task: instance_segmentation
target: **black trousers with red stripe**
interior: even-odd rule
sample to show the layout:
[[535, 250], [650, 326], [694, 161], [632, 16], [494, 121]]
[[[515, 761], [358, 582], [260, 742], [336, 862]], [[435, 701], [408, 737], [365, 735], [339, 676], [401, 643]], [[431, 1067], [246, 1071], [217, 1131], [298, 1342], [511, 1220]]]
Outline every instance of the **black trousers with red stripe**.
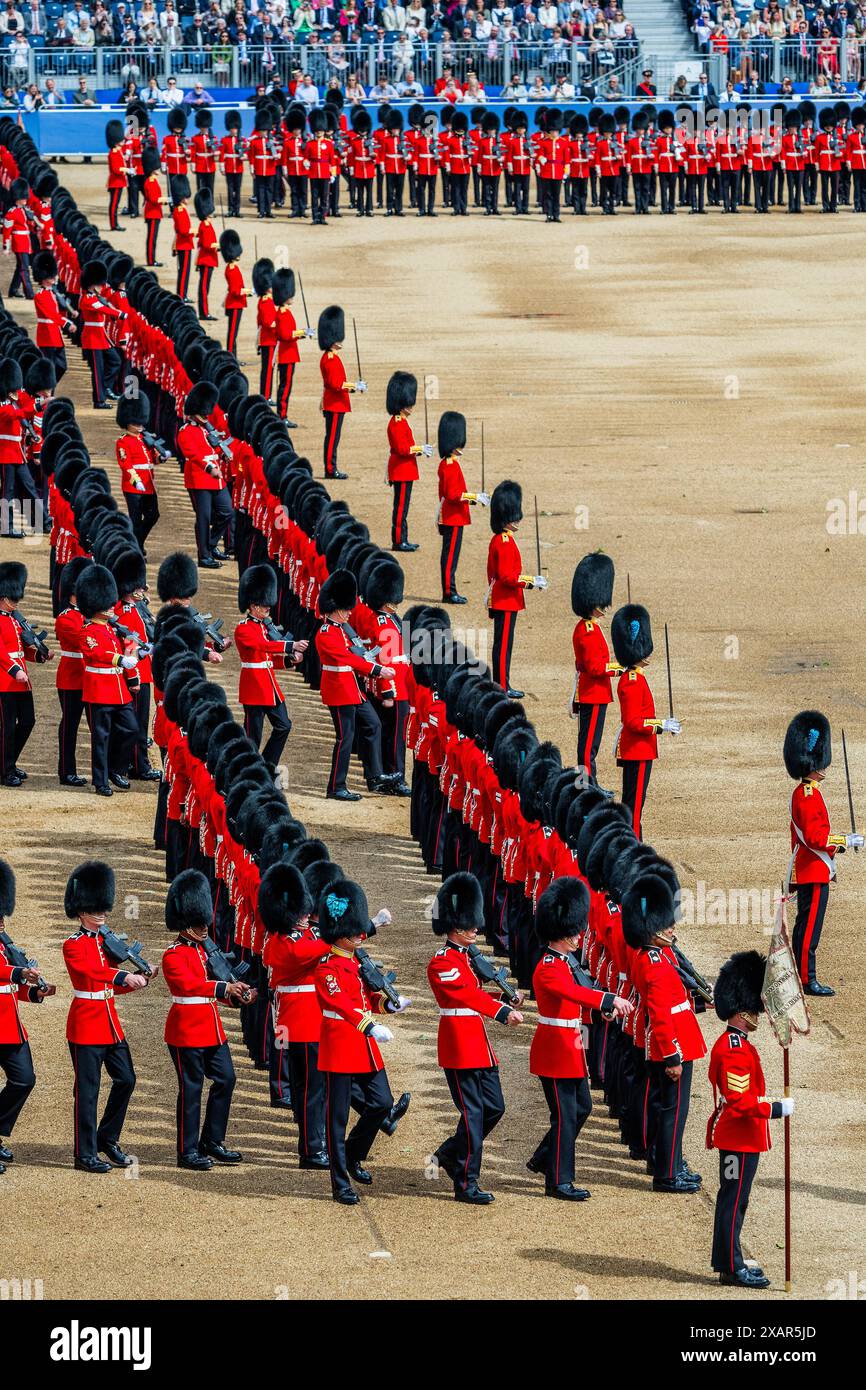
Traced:
[[604, 729], [607, 704], [591, 704], [581, 703], [578, 708], [578, 720], [577, 767], [586, 771], [592, 778], [596, 778], [596, 760]]
[[[291, 394], [296, 362], [284, 362], [278, 364], [278, 384], [277, 401], [278, 413], [282, 419], [286, 419], [288, 414], [288, 407]], [[326, 456], [326, 469], [327, 467], [327, 454]]]
[[[363, 1163], [369, 1154], [381, 1124], [390, 1111], [394, 1101], [385, 1069], [374, 1072], [356, 1074], [331, 1072], [325, 1073], [326, 1087], [326, 1121], [332, 1188], [335, 1194], [352, 1188], [348, 1168], [350, 1164]], [[363, 1100], [359, 1118], [350, 1133], [346, 1135], [352, 1098], [353, 1085], [361, 1089]]]
[[[76, 1158], [93, 1158], [106, 1143], [119, 1143], [128, 1107], [136, 1084], [136, 1077], [128, 1044], [125, 1040], [114, 1044], [100, 1045], [68, 1042], [75, 1075], [74, 1090], [74, 1153]], [[101, 1121], [97, 1124], [97, 1113], [101, 1076], [103, 1066], [112, 1082]]]
[[642, 815], [653, 764], [652, 760], [622, 760], [623, 779], [622, 802], [630, 809], [634, 831], [637, 838], [642, 838]]
[[389, 707], [377, 701], [377, 708], [381, 724], [382, 767], [386, 774], [398, 774], [405, 780], [406, 753], [405, 732], [409, 708], [409, 701], [396, 701]]
[[109, 774], [126, 776], [139, 732], [138, 721], [133, 704], [93, 704], [88, 709], [91, 737], [91, 772], [93, 787], [107, 787], [109, 780]]
[[51, 361], [55, 370], [56, 383], [58, 384], [63, 376], [66, 372], [68, 367], [66, 355], [64, 346], [58, 347], [42, 347], [40, 350], [43, 356]]
[[457, 567], [461, 550], [464, 526], [439, 525], [438, 529], [442, 540], [440, 559], [440, 572], [443, 599], [457, 595]]
[[491, 665], [492, 679], [504, 689], [508, 689], [510, 685], [510, 671], [517, 613], [513, 611], [491, 610], [494, 627], [494, 634]]
[[241, 318], [244, 310], [240, 308], [226, 309], [227, 329], [227, 336], [226, 347], [229, 352], [236, 353], [237, 342]]
[[683, 1167], [682, 1141], [689, 1110], [693, 1065], [691, 1061], [682, 1063], [682, 1075], [674, 1080], [667, 1075], [664, 1063], [651, 1061], [648, 1065], [651, 1091], [650, 1110], [656, 1117], [655, 1132], [649, 1138], [650, 1159], [656, 1179], [674, 1180]]
[[276, 344], [260, 346], [259, 351], [261, 360], [259, 392], [266, 400], [270, 400], [273, 386], [274, 368], [276, 352]]
[[816, 952], [820, 940], [829, 897], [829, 883], [797, 884], [797, 912], [792, 937], [792, 946], [800, 977], [804, 984], [816, 981]]
[[137, 736], [133, 745], [130, 766], [135, 776], [139, 775], [150, 768], [147, 742], [149, 734], [151, 699], [151, 684], [141, 684], [133, 696], [132, 704], [137, 724]]
[[303, 1160], [326, 1151], [327, 1145], [325, 1116], [326, 1104], [326, 1077], [318, 1068], [318, 1042], [290, 1042], [288, 1046], [288, 1062], [291, 1091], [295, 1120], [298, 1127], [298, 1154]]
[[244, 705], [244, 730], [258, 747], [260, 746], [266, 717], [270, 724], [272, 731], [262, 753], [264, 760], [274, 766], [278, 765], [293, 725], [282, 700], [271, 706], [257, 705]]
[[393, 493], [391, 537], [392, 547], [408, 541], [408, 513], [410, 505], [413, 484], [412, 480], [392, 483]]
[[178, 250], [177, 255], [177, 273], [176, 294], [178, 298], [185, 300], [188, 295], [192, 258], [192, 250]]
[[550, 1114], [550, 1127], [530, 1160], [535, 1168], [544, 1171], [547, 1186], [556, 1186], [573, 1182], [575, 1174], [575, 1146], [577, 1138], [592, 1110], [592, 1101], [587, 1078], [557, 1078], [539, 1077]]
[[119, 353], [113, 348], [107, 349], [84, 349], [83, 354], [88, 361], [91, 373], [92, 397], [94, 406], [104, 403], [108, 391], [116, 395], [120, 394], [120, 383], [119, 379], [122, 367], [122, 360]]
[[30, 1047], [27, 1041], [0, 1044], [0, 1069], [4, 1072], [6, 1079], [3, 1089], [0, 1093], [0, 1137], [4, 1138], [11, 1135], [14, 1125], [23, 1107], [36, 1084], [36, 1079]]
[[333, 793], [345, 787], [356, 731], [358, 739], [358, 749], [367, 782], [372, 783], [382, 776], [381, 725], [378, 715], [370, 702], [365, 699], [361, 704], [329, 707], [336, 734], [328, 792]]
[[0, 778], [4, 778], [10, 774], [17, 763], [35, 725], [35, 709], [32, 691], [22, 689], [21, 693], [15, 692], [0, 692]]
[[209, 313], [208, 298], [214, 267], [210, 266], [199, 266], [198, 308], [199, 318], [205, 318]]
[[146, 262], [147, 266], [154, 266], [156, 263], [156, 257], [158, 237], [160, 225], [160, 219], [154, 218], [146, 219]]
[[434, 1156], [452, 1171], [455, 1190], [465, 1190], [478, 1184], [483, 1154], [483, 1142], [506, 1113], [498, 1066], [485, 1068], [461, 1069], [444, 1068], [447, 1084], [460, 1118], [455, 1134], [441, 1145]]
[[77, 775], [76, 750], [77, 737], [83, 712], [83, 706], [81, 690], [57, 690], [61, 711], [61, 716], [58, 728], [58, 777], [63, 778]]
[[[228, 1042], [208, 1047], [181, 1047], [170, 1045], [168, 1049], [178, 1078], [177, 1123], [177, 1156], [189, 1156], [199, 1152], [202, 1145], [222, 1144], [225, 1139], [236, 1078]], [[203, 1125], [201, 1125], [201, 1104], [205, 1079], [211, 1081]]]
[[147, 538], [159, 519], [159, 514], [158, 500], [156, 494], [140, 494], [124, 493], [124, 498], [129, 516], [132, 522], [134, 534], [141, 548], [144, 549]]
[[118, 230], [118, 216], [121, 197], [123, 192], [123, 188], [115, 188], [109, 190], [109, 229], [113, 231]]
[[720, 1187], [716, 1198], [712, 1254], [712, 1267], [716, 1272], [731, 1274], [744, 1267], [745, 1263], [740, 1244], [740, 1235], [748, 1206], [752, 1185], [757, 1172], [759, 1153], [719, 1150]]
[[337, 458], [340, 439], [345, 416], [345, 412], [324, 411], [325, 428], [324, 449], [324, 469], [326, 477], [333, 476], [337, 469]]

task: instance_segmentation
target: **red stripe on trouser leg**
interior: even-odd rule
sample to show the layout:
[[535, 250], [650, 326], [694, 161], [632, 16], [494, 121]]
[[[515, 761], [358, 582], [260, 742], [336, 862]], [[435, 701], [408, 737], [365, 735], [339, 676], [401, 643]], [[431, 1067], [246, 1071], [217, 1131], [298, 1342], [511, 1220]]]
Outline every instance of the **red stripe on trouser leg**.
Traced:
[[554, 1079], [554, 1093], [556, 1098], [557, 1110], [557, 1145], [555, 1175], [555, 1182], [558, 1187], [559, 1184], [560, 1158], [562, 1131], [562, 1126], [561, 1105], [559, 1097], [557, 1081]]
[[681, 1106], [681, 1077], [677, 1079], [677, 1102], [673, 1128], [673, 1135], [674, 1141], [671, 1148], [671, 1161], [668, 1175], [670, 1179], [674, 1179], [674, 1165], [677, 1149], [676, 1136], [678, 1125], [678, 1118]]
[[289, 362], [286, 366], [285, 380], [281, 391], [278, 409], [281, 417], [286, 419], [288, 408], [288, 404], [292, 389], [295, 364]]
[[808, 980], [810, 947], [815, 925], [821, 894], [821, 885], [815, 884], [812, 888], [812, 893], [806, 929], [804, 935], [799, 966], [800, 980]]
[[458, 532], [458, 527], [452, 527], [452, 535], [446, 560], [445, 577], [445, 595], [450, 595], [454, 590], [455, 586], [454, 563], [454, 554]]
[[641, 762], [638, 770], [635, 797], [635, 802], [633, 816], [633, 829], [638, 839], [641, 839], [641, 821], [646, 767], [644, 762]]
[[467, 1148], [466, 1161], [464, 1167], [464, 1185], [468, 1176], [468, 1171], [471, 1154], [471, 1142], [468, 1116], [463, 1098], [458, 1076], [455, 1071], [455, 1082], [460, 1098], [460, 1102], [466, 1134], [466, 1142]]
[[184, 1092], [184, 1077], [181, 1062], [180, 1048], [176, 1046], [177, 1065], [179, 1086], [178, 1109], [179, 1113], [178, 1136], [178, 1150], [181, 1155], [184, 1151], [184, 1117], [185, 1113]]
[[736, 1201], [733, 1208], [731, 1228], [730, 1249], [730, 1263], [731, 1273], [734, 1269], [734, 1251], [736, 1223], [743, 1183], [744, 1170], [743, 1157], [739, 1155], [740, 1175]]
[[591, 775], [592, 751], [598, 718], [598, 713], [599, 707], [594, 705], [588, 729], [586, 744], [584, 752], [584, 769], [588, 775]]
[[337, 713], [337, 718], [339, 726], [337, 742], [335, 746], [332, 774], [329, 790], [336, 791], [336, 778], [340, 751], [343, 739], [342, 724], [341, 716]]
[[336, 414], [332, 414], [331, 426], [329, 431], [326, 456], [326, 472], [329, 474], [334, 471], [334, 452], [337, 423], [337, 418]]

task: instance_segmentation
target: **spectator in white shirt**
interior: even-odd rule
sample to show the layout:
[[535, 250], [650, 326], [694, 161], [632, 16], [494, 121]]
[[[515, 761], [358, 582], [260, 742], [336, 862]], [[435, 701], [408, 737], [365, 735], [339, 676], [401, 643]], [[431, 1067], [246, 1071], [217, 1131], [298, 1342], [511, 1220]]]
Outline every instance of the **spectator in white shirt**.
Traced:
[[9, 33], [10, 22], [14, 20], [13, 31], [22, 36], [25, 31], [25, 25], [24, 16], [16, 9], [12, 0], [7, 0], [7, 4], [0, 13], [0, 33]]
[[300, 102], [305, 105], [307, 109], [311, 109], [319, 104], [319, 92], [317, 87], [313, 84], [312, 79], [309, 73], [305, 73], [301, 83], [296, 89], [295, 93], [294, 100]]
[[398, 95], [395, 87], [391, 85], [387, 78], [383, 76], [372, 90], [370, 94], [370, 99], [379, 102], [387, 102], [395, 100]]
[[538, 22], [544, 29], [552, 31], [556, 26], [559, 19], [557, 7], [553, 4], [539, 5], [538, 12]]
[[406, 10], [397, 4], [397, 0], [389, 0], [383, 10], [381, 22], [387, 32], [403, 32], [406, 27]]
[[415, 97], [419, 97], [423, 96], [423, 87], [415, 80], [414, 73], [411, 68], [406, 71], [404, 80], [396, 82], [396, 86], [398, 94], [401, 98]]
[[398, 34], [392, 49], [393, 71], [394, 80], [399, 81], [407, 70], [411, 69], [413, 65], [413, 44], [406, 31]]
[[421, 0], [410, 0], [410, 3], [406, 9], [406, 26], [408, 30], [417, 32], [426, 29], [426, 11]]
[[169, 107], [177, 106], [182, 104], [184, 100], [184, 91], [178, 87], [177, 80], [173, 75], [168, 78], [166, 89], [160, 92], [160, 104]]
[[45, 107], [50, 109], [57, 108], [64, 106], [66, 102], [65, 96], [62, 91], [57, 89], [55, 80], [52, 78], [47, 78], [45, 82], [45, 87], [43, 95]]

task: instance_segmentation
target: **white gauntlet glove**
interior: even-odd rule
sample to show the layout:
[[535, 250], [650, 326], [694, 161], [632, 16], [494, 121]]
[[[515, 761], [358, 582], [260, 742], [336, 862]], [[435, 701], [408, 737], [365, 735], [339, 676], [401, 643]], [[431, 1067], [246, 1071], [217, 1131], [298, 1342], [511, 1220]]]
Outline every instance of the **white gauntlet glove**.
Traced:
[[548, 581], [544, 576], [540, 575], [534, 576], [532, 581], [533, 587], [542, 591], [548, 589]]
[[476, 499], [477, 504], [487, 508], [490, 504], [490, 495], [482, 491], [477, 494]]
[[316, 330], [309, 327], [305, 329], [305, 338], [313, 340], [316, 336]]
[[356, 384], [356, 389], [355, 387], [357, 393], [366, 393], [367, 389], [367, 384], [364, 380], [359, 380]]
[[433, 453], [433, 448], [432, 444], [426, 443], [422, 446], [422, 452], [424, 456], [428, 458], [432, 457]]
[[370, 1035], [377, 1043], [387, 1043], [393, 1040], [393, 1034], [390, 1029], [383, 1025], [378, 1023], [373, 1025]]
[[138, 659], [136, 656], [128, 655], [121, 656], [120, 664], [123, 669], [128, 670], [134, 669], [138, 663]]
[[780, 1102], [781, 1108], [781, 1114], [783, 1118], [788, 1117], [794, 1113], [795, 1105], [795, 1099], [792, 1097], [782, 1098]]
[[845, 840], [846, 848], [858, 849], [863, 847], [866, 842], [863, 835], [856, 833], [846, 834]]
[[407, 997], [400, 995], [398, 997], [399, 1001], [397, 1005], [388, 1005], [388, 1012], [394, 1014], [403, 1012], [410, 1006], [411, 1000]]
[[674, 718], [669, 718], [662, 721], [662, 732], [678, 735], [681, 731], [681, 725], [680, 721]]

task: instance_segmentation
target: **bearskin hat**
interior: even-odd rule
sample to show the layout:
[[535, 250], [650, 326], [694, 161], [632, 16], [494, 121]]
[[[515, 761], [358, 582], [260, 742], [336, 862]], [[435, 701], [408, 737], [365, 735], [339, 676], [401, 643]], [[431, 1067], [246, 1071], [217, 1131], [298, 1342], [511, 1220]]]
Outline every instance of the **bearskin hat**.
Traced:
[[323, 351], [331, 350], [336, 343], [342, 343], [345, 337], [345, 317], [343, 309], [338, 306], [328, 306], [319, 316], [317, 332], [319, 349]]
[[28, 573], [25, 565], [19, 562], [5, 562], [0, 564], [0, 596], [17, 603], [23, 599]]
[[229, 132], [240, 131], [242, 124], [241, 113], [235, 109], [225, 112], [224, 122], [226, 131]]
[[121, 597], [129, 594], [136, 590], [145, 588], [147, 583], [146, 574], [146, 565], [144, 557], [140, 552], [132, 550], [126, 550], [111, 564], [111, 569], [118, 592]]
[[52, 391], [56, 385], [56, 374], [54, 365], [48, 358], [40, 357], [33, 362], [26, 372], [24, 384], [26, 391], [33, 396]]
[[371, 133], [372, 127], [372, 120], [368, 111], [361, 106], [353, 108], [351, 116], [351, 124], [354, 132], [363, 136], [367, 136]]
[[207, 107], [201, 107], [196, 111], [195, 120], [196, 128], [200, 130], [210, 130], [213, 126], [213, 112]]
[[0, 360], [0, 399], [7, 399], [14, 393], [21, 390], [23, 386], [23, 376], [19, 362], [13, 358], [7, 357]]
[[573, 612], [576, 616], [587, 619], [592, 617], [596, 609], [605, 609], [610, 606], [612, 600], [615, 570], [613, 560], [601, 551], [596, 551], [583, 557], [576, 567], [573, 575], [571, 599]]
[[14, 914], [16, 898], [16, 882], [14, 872], [9, 864], [4, 860], [0, 860], [0, 923]]
[[214, 911], [210, 886], [205, 875], [197, 869], [187, 869], [180, 872], [168, 886], [164, 910], [166, 927], [170, 932], [179, 933], [188, 928], [210, 927], [213, 921]]
[[583, 881], [574, 877], [562, 877], [553, 881], [542, 894], [538, 901], [535, 919], [535, 932], [540, 942], [544, 945], [563, 938], [576, 936], [585, 928], [588, 918], [590, 899], [589, 891]]
[[495, 534], [501, 533], [510, 525], [522, 520], [522, 490], [519, 484], [505, 479], [497, 485], [491, 497], [490, 508], [490, 521], [491, 531]]
[[32, 278], [39, 283], [51, 278], [56, 278], [58, 271], [57, 261], [52, 252], [44, 250], [35, 253], [31, 263]]
[[218, 402], [218, 388], [214, 383], [206, 381], [199, 381], [188, 394], [184, 406], [184, 413], [187, 418], [198, 417], [207, 417], [211, 414]]
[[81, 575], [76, 586], [76, 595], [78, 606], [87, 620], [91, 619], [95, 614], [112, 610], [117, 603], [119, 598], [116, 584], [112, 572], [103, 566], [94, 564]]
[[116, 893], [116, 883], [113, 869], [106, 863], [96, 860], [82, 862], [70, 875], [65, 889], [64, 908], [67, 918], [73, 919], [83, 914], [97, 914], [110, 912], [114, 905]]
[[383, 560], [374, 566], [365, 583], [364, 596], [367, 606], [374, 612], [381, 612], [386, 605], [395, 606], [402, 602], [404, 593], [404, 576], [401, 567], [389, 560]]
[[445, 411], [440, 418], [438, 426], [437, 437], [438, 450], [440, 458], [447, 458], [458, 450], [464, 449], [466, 445], [466, 420], [464, 415], [455, 411]]
[[181, 551], [175, 551], [166, 556], [160, 565], [157, 576], [157, 593], [163, 604], [171, 599], [183, 599], [192, 598], [198, 590], [198, 569], [192, 557]]
[[117, 404], [116, 419], [119, 428], [125, 429], [132, 425], [146, 427], [150, 419], [150, 400], [144, 392], [140, 391], [134, 396], [122, 396]]
[[20, 177], [14, 179], [9, 186], [9, 199], [13, 203], [29, 198], [30, 192], [30, 183], [24, 178]]
[[315, 137], [323, 134], [326, 130], [328, 126], [328, 118], [326, 112], [321, 108], [316, 108], [311, 111], [309, 115], [309, 126], [311, 134]]
[[265, 295], [271, 289], [275, 266], [273, 260], [267, 257], [262, 257], [256, 261], [252, 269], [252, 283], [254, 291], [257, 296]]
[[557, 773], [562, 769], [560, 750], [552, 742], [545, 742], [540, 744], [527, 759], [522, 768], [518, 780], [518, 789], [521, 812], [526, 820], [540, 823], [543, 819], [543, 795], [547, 780], [552, 773]]
[[520, 774], [527, 760], [539, 746], [537, 735], [530, 724], [513, 727], [507, 725], [501, 730], [494, 743], [491, 752], [494, 768], [503, 790], [517, 791]]
[[786, 769], [790, 777], [799, 780], [829, 767], [832, 761], [831, 728], [826, 716], [817, 711], [807, 710], [799, 713], [791, 721], [786, 732], [783, 748], [783, 757]]
[[153, 148], [148, 147], [142, 150], [141, 159], [143, 174], [145, 178], [149, 177], [159, 171], [161, 166], [161, 160], [159, 151]]
[[191, 195], [191, 188], [189, 180], [186, 175], [181, 174], [170, 177], [170, 193], [172, 204], [177, 205], [190, 199]]
[[735, 952], [721, 967], [713, 992], [716, 1013], [722, 1021], [727, 1022], [736, 1014], [743, 1013], [758, 1015], [764, 1011], [762, 992], [767, 957], [755, 950]]
[[655, 936], [667, 930], [674, 923], [676, 912], [674, 895], [668, 883], [660, 876], [649, 871], [630, 882], [622, 899], [621, 916], [623, 934], [628, 945], [637, 950], [649, 945]]
[[82, 268], [80, 277], [81, 291], [85, 292], [99, 285], [107, 283], [107, 267], [104, 261], [97, 258], [86, 263]]
[[245, 570], [240, 579], [238, 590], [238, 607], [240, 612], [245, 612], [252, 606], [274, 607], [278, 596], [276, 572], [269, 564], [257, 564]]
[[105, 128], [105, 141], [106, 145], [109, 150], [113, 149], [122, 144], [125, 137], [124, 127], [120, 120], [114, 119], [107, 122]]
[[625, 668], [635, 667], [648, 659], [653, 650], [650, 617], [643, 605], [627, 604], [615, 612], [611, 625], [611, 638], [617, 662]]
[[262, 877], [258, 894], [258, 912], [267, 932], [284, 933], [294, 930], [303, 919], [309, 916], [313, 905], [312, 898], [304, 876], [294, 865], [279, 862], [272, 865]]
[[167, 126], [169, 131], [174, 134], [182, 134], [186, 130], [188, 122], [187, 112], [183, 106], [175, 106], [169, 112], [167, 118]]
[[61, 569], [59, 584], [59, 599], [61, 611], [69, 606], [71, 598], [74, 594], [79, 576], [93, 563], [89, 557], [79, 556], [68, 561]]
[[214, 209], [214, 201], [212, 191], [208, 188], [202, 188], [195, 193], [194, 200], [194, 207], [197, 218], [201, 221], [205, 221], [213, 215]]
[[346, 878], [335, 881], [324, 890], [318, 904], [318, 922], [320, 935], [327, 944], [331, 944], [344, 937], [363, 937], [369, 932], [370, 918], [366, 896], [358, 884]]
[[271, 131], [273, 127], [274, 117], [273, 109], [268, 103], [259, 107], [256, 111], [254, 121], [254, 128], [256, 132], [262, 133], [266, 133]]
[[415, 405], [417, 398], [418, 383], [416, 377], [411, 373], [403, 371], [395, 371], [389, 379], [386, 390], [386, 410], [389, 415], [396, 416]]
[[323, 618], [338, 610], [351, 610], [357, 601], [357, 584], [353, 574], [348, 569], [336, 569], [322, 585], [319, 596], [319, 610]]
[[243, 254], [241, 242], [239, 236], [233, 228], [227, 228], [221, 234], [219, 240], [220, 253], [226, 262], [239, 260]]
[[432, 906], [431, 926], [435, 935], [444, 936], [453, 931], [481, 930], [484, 926], [484, 914], [483, 897], [479, 881], [473, 874], [466, 872], [455, 872], [445, 880], [437, 893]]
[[295, 274], [291, 268], [285, 267], [276, 271], [273, 276], [272, 287], [274, 303], [277, 308], [289, 302], [294, 297], [296, 290]]

